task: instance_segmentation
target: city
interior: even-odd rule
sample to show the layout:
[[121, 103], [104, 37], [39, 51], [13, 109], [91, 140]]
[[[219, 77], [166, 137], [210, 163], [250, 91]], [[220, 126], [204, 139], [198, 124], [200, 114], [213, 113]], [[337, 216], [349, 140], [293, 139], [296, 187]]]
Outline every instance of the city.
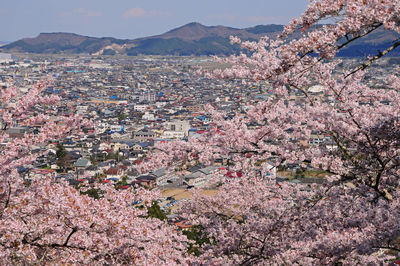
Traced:
[[91, 0], [49, 4], [39, 0], [34, 4], [21, 0], [25, 4], [20, 7], [8, 2], [0, 7], [0, 21], [9, 23], [7, 29], [0, 30], [0, 265], [400, 265], [400, 101], [399, 52], [400, 40], [400, 1], [319, 0], [293, 3], [286, 0], [251, 5], [237, 1], [226, 3], [165, 3], [158, 0], [138, 6], [124, 0], [118, 4]]

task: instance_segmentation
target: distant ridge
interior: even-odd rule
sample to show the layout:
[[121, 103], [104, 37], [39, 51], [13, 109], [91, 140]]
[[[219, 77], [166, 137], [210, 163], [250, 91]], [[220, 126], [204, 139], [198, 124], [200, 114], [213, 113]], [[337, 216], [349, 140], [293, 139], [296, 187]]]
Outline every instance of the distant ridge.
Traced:
[[36, 38], [25, 38], [1, 47], [1, 50], [13, 52], [12, 51], [32, 53], [45, 53], [49, 54], [66, 53], [72, 54], [87, 53], [96, 53], [104, 47], [114, 44], [122, 44], [126, 41], [113, 38], [99, 38], [84, 36], [72, 33], [56, 32], [58, 33], [40, 33]]
[[[31, 38], [24, 38], [15, 42], [10, 43], [0, 47], [0, 51], [7, 52], [20, 52], [46, 54], [82, 54], [105, 55], [125, 54], [126, 55], [137, 55], [141, 54], [150, 55], [228, 55], [240, 52], [238, 45], [231, 45], [229, 41], [229, 36], [237, 36], [246, 40], [256, 40], [265, 35], [271, 38], [276, 38], [283, 28], [283, 25], [269, 24], [271, 25], [259, 25], [252, 27], [241, 29], [223, 26], [206, 26], [196, 22], [192, 22], [159, 35], [131, 40], [127, 39], [126, 40], [109, 37], [98, 38], [69, 33], [58, 32], [54, 33], [40, 33], [37, 37]], [[356, 57], [365, 56], [386, 48], [395, 40], [400, 37], [397, 33], [378, 30], [369, 36], [358, 40], [350, 47], [340, 52], [340, 56]], [[400, 56], [400, 52], [395, 50], [392, 54]]]
[[9, 44], [11, 42], [7, 41], [0, 41], [0, 48], [5, 45]]
[[203, 38], [218, 36], [219, 37], [228, 38], [233, 35], [248, 39], [250, 38], [257, 39], [261, 37], [260, 34], [273, 33], [276, 35], [283, 30], [283, 25], [261, 25], [254, 27], [242, 29], [235, 28], [218, 25], [219, 26], [205, 26], [196, 22], [192, 22], [185, 25], [171, 30], [161, 35], [150, 37], [151, 38], [156, 38], [167, 39], [176, 38], [184, 40], [189, 41], [199, 40]]

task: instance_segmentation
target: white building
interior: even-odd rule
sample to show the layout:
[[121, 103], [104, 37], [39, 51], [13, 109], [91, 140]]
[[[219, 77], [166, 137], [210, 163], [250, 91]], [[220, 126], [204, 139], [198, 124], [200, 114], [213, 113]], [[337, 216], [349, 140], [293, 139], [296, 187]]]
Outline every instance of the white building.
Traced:
[[80, 105], [76, 107], [77, 113], [78, 114], [83, 114], [87, 113], [88, 108], [89, 107], [84, 105]]
[[115, 132], [125, 131], [124, 130], [124, 125], [111, 125], [109, 126], [110, 130], [110, 131]]
[[164, 126], [165, 126], [167, 130], [165, 131], [182, 132], [183, 132], [184, 136], [188, 136], [188, 132], [191, 126], [190, 125], [189, 121], [184, 121], [176, 120], [174, 121], [170, 121], [165, 123]]
[[148, 105], [135, 105], [134, 108], [135, 111], [144, 112], [146, 109], [147, 111]]
[[149, 112], [145, 112], [145, 113], [142, 117], [142, 119], [147, 120], [155, 120], [155, 116], [154, 114]]
[[182, 139], [186, 136], [185, 132], [181, 131], [164, 131], [162, 135], [161, 134], [161, 138], [168, 139]]
[[14, 61], [13, 56], [10, 54], [4, 53], [0, 53], [0, 63], [9, 63]]

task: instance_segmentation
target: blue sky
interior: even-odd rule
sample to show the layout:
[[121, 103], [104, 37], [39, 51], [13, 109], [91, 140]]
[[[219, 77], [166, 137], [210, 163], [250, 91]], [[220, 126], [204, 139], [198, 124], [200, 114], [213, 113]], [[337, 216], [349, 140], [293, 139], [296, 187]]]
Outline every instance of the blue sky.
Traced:
[[0, 41], [13, 41], [25, 37], [33, 37], [42, 32], [71, 32], [84, 35], [100, 37], [135, 38], [159, 34], [191, 22], [199, 22], [205, 25], [221, 25], [242, 28], [262, 24], [285, 24], [292, 18], [299, 16], [306, 8], [308, 0], [184, 0], [100, 0], [1, 0], [0, 9]]

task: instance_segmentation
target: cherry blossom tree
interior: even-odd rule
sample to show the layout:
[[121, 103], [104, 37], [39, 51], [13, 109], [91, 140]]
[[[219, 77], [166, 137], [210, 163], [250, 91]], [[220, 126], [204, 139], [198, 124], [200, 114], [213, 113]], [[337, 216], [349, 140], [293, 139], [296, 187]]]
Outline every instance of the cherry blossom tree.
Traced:
[[[39, 83], [25, 93], [14, 86], [1, 90], [2, 106], [2, 128], [0, 136], [1, 143], [7, 143], [1, 147], [0, 164], [0, 262], [5, 265], [46, 264], [56, 265], [65, 264], [140, 264], [144, 265], [188, 263], [183, 256], [186, 250], [187, 239], [165, 222], [147, 216], [147, 208], [158, 196], [157, 192], [140, 189], [115, 190], [112, 186], [103, 185], [96, 188], [102, 191], [100, 199], [95, 199], [86, 195], [82, 195], [80, 191], [64, 182], [57, 182], [50, 177], [36, 178], [28, 182], [21, 177], [18, 170], [33, 163], [41, 153], [34, 153], [33, 148], [52, 141], [62, 139], [69, 135], [80, 133], [81, 126], [88, 125], [88, 121], [83, 121], [79, 116], [57, 117], [57, 122], [50, 118], [51, 109], [45, 109], [57, 103], [59, 97], [45, 97], [40, 93], [47, 84]], [[20, 138], [11, 138], [7, 130], [15, 125], [39, 127], [39, 133], [27, 132]], [[141, 201], [142, 208], [133, 205]]]
[[[337, 53], [356, 40], [379, 30], [400, 32], [400, 2], [380, 0], [313, 0], [301, 17], [292, 21], [275, 41], [264, 37], [258, 42], [243, 41], [234, 37], [231, 42], [240, 44], [247, 52], [230, 58], [216, 59], [233, 66], [209, 74], [215, 78], [242, 79], [244, 83], [263, 81], [275, 89], [274, 96], [249, 108], [245, 114], [238, 113], [233, 119], [209, 107], [214, 126], [202, 137], [184, 142], [162, 145], [155, 160], [147, 162], [146, 167], [166, 165], [176, 169], [197, 163], [211, 164], [223, 156], [230, 156], [232, 164], [227, 170], [241, 174], [235, 178], [223, 172], [215, 172], [216, 179], [222, 182], [217, 196], [207, 197], [199, 193], [188, 205], [183, 207], [182, 215], [204, 228], [203, 233], [216, 241], [201, 247], [203, 254], [199, 257], [203, 263], [266, 264], [371, 264], [387, 263], [392, 259], [398, 258], [400, 233], [398, 225], [399, 216], [400, 126], [399, 120], [400, 80], [396, 74], [387, 77], [384, 88], [371, 86], [365, 76], [369, 66], [399, 46], [400, 41], [394, 41], [385, 51], [379, 51], [359, 65], [343, 67]], [[306, 185], [281, 182], [271, 175], [271, 167], [283, 166], [288, 163], [296, 163], [326, 171], [325, 183], [321, 185]], [[309, 144], [312, 132], [330, 137], [332, 147]], [[327, 19], [332, 22], [325, 25], [316, 24]], [[315, 93], [315, 85], [320, 93]]]
[[[64, 118], [56, 124], [45, 114], [31, 115], [37, 105], [55, 104], [58, 99], [54, 97], [44, 97], [39, 93], [45, 84], [40, 83], [24, 93], [13, 87], [2, 90], [2, 128], [0, 142], [8, 144], [0, 149], [0, 260], [5, 264], [165, 264], [302, 264], [383, 264], [399, 257], [399, 152], [399, 99], [400, 79], [396, 73], [386, 79], [386, 86], [377, 88], [367, 82], [365, 74], [371, 64], [398, 47], [399, 41], [355, 67], [340, 67], [341, 60], [335, 57], [338, 52], [356, 40], [379, 30], [400, 32], [400, 2], [381, 0], [316, 0], [311, 2], [302, 16], [289, 24], [277, 40], [262, 39], [257, 42], [243, 42], [237, 38], [232, 38], [232, 43], [238, 43], [248, 52], [222, 60], [228, 62], [232, 67], [213, 72], [213, 77], [242, 79], [244, 83], [263, 81], [276, 90], [269, 99], [249, 107], [248, 111], [231, 118], [209, 107], [213, 122], [209, 131], [200, 138], [160, 145], [160, 151], [139, 167], [147, 169], [166, 165], [172, 171], [200, 163], [211, 164], [222, 157], [230, 158], [228, 169], [214, 172], [219, 192], [216, 196], [206, 196], [195, 190], [193, 200], [182, 207], [181, 214], [201, 229], [202, 239], [208, 238], [198, 248], [200, 255], [195, 258], [186, 253], [188, 240], [164, 221], [148, 218], [146, 208], [140, 209], [132, 204], [140, 201], [147, 207], [158, 197], [157, 191], [138, 190], [116, 190], [107, 186], [100, 186], [102, 198], [95, 199], [82, 194], [74, 188], [50, 178], [35, 179], [28, 183], [18, 173], [19, 167], [31, 164], [37, 157], [32, 147], [77, 132], [81, 125], [81, 118], [74, 116]], [[288, 163], [297, 163], [326, 171], [325, 184], [311, 185], [282, 182], [273, 174], [274, 169]], [[40, 132], [36, 134], [28, 132], [21, 138], [11, 139], [6, 129], [18, 125], [40, 125]], [[334, 148], [309, 144], [312, 133], [324, 134], [332, 141]], [[333, 23], [321, 26], [316, 24], [327, 19]], [[319, 87], [320, 93], [315, 93], [315, 86]]]

